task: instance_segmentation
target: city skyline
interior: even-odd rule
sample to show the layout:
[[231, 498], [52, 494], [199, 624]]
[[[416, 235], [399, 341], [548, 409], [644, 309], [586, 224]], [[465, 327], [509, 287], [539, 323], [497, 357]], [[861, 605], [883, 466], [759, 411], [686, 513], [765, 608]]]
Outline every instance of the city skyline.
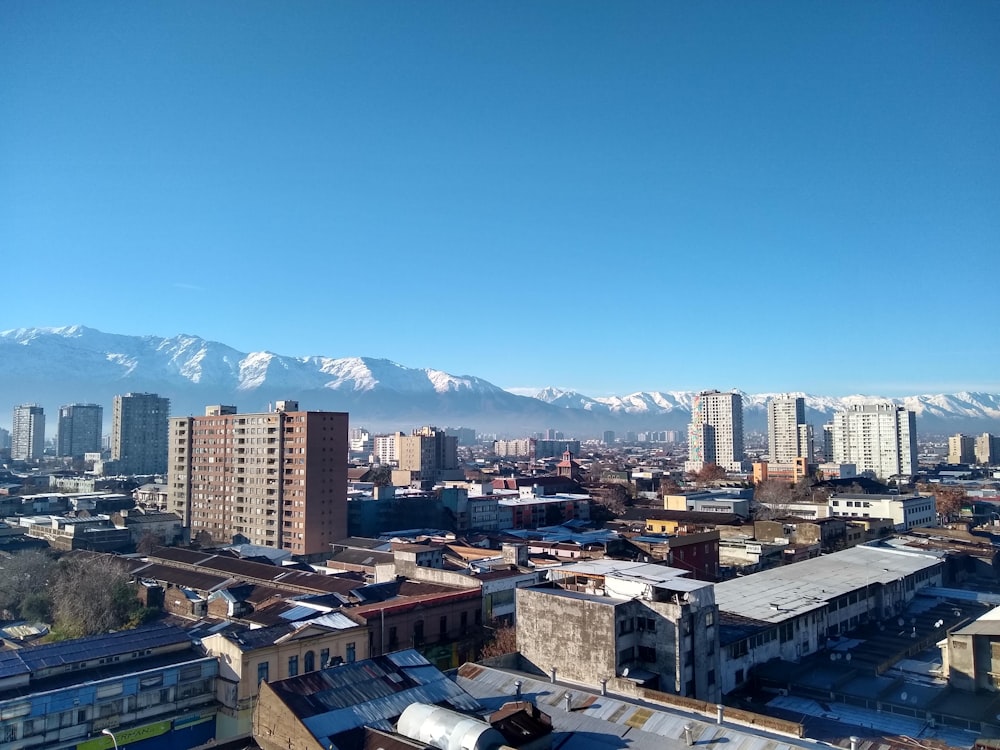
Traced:
[[[346, 4], [307, 6], [296, 13], [264, 4], [160, 7], [111, 2], [99, 5], [6, 3], [0, 28], [0, 92], [8, 110], [0, 125], [0, 244], [25, 267], [32, 258], [49, 269], [39, 301], [38, 285], [10, 285], [3, 328], [82, 324], [133, 335], [195, 334], [245, 350], [307, 355], [383, 357], [413, 367], [474, 374], [517, 393], [553, 385], [598, 397], [637, 391], [741, 388], [748, 392], [869, 393], [887, 396], [968, 391], [1000, 392], [1000, 333], [956, 324], [957, 310], [994, 295], [987, 269], [1000, 240], [995, 208], [1000, 202], [1000, 80], [1000, 5], [931, 2], [867, 4], [767, 2], [743, 6], [664, 4]], [[95, 289], [107, 292], [102, 305], [79, 306]], [[278, 288], [299, 304], [272, 306]]]

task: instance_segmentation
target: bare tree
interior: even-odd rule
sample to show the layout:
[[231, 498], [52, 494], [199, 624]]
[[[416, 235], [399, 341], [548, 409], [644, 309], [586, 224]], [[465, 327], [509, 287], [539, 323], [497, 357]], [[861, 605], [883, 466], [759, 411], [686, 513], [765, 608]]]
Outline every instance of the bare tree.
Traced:
[[[13, 555], [8, 559], [0, 558], [0, 616], [6, 613], [10, 619], [19, 619], [25, 617], [32, 619], [39, 619], [39, 597], [47, 598], [48, 587], [51, 581], [56, 563], [54, 559], [45, 552], [38, 550], [27, 550]], [[30, 602], [29, 612], [23, 612], [24, 605]]]
[[53, 587], [53, 609], [57, 631], [66, 637], [78, 637], [107, 632], [125, 627], [140, 607], [133, 588], [128, 568], [122, 560], [109, 555], [96, 555], [91, 557], [75, 556], [61, 561]]
[[480, 652], [480, 659], [487, 659], [517, 652], [516, 631], [516, 627], [512, 625], [503, 625], [496, 628], [492, 639], [485, 643]]
[[136, 546], [136, 552], [146, 555], [150, 554], [155, 548], [166, 545], [166, 540], [163, 534], [156, 534], [151, 531], [147, 531], [143, 533]]
[[725, 469], [714, 463], [705, 463], [699, 471], [691, 473], [690, 478], [698, 484], [706, 484], [725, 479], [727, 474]]

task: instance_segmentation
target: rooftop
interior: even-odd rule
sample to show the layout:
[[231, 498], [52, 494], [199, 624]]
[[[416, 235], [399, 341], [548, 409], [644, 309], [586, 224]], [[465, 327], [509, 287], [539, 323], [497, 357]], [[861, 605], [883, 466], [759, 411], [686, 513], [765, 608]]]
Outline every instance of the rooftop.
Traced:
[[940, 559], [915, 552], [907, 552], [885, 547], [859, 546], [831, 554], [805, 560], [790, 566], [783, 566], [715, 584], [715, 599], [720, 611], [774, 624], [826, 606], [827, 602], [841, 595], [875, 584], [886, 584], [928, 568], [941, 564]]

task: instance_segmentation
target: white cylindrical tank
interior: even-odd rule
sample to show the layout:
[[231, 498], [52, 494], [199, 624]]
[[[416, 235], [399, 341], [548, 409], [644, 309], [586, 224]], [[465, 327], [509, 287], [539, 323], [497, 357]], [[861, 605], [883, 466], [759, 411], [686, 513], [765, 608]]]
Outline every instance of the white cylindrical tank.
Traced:
[[505, 744], [504, 736], [484, 721], [438, 706], [415, 702], [406, 708], [397, 723], [397, 732], [409, 738], [425, 743], [441, 750], [496, 750]]

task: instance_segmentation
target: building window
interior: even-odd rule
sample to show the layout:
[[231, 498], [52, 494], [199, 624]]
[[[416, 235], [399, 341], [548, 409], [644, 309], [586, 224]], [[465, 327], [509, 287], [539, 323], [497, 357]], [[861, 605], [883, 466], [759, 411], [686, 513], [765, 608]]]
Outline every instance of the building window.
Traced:
[[320, 668], [324, 668], [329, 666], [329, 655], [330, 653], [328, 647], [320, 650]]
[[315, 656], [313, 651], [311, 649], [305, 653], [304, 658], [304, 672], [310, 672], [315, 670]]
[[288, 662], [288, 673], [289, 677], [295, 677], [298, 673], [298, 655], [289, 657]]
[[356, 658], [356, 646], [355, 642], [350, 642], [346, 644], [346, 660], [349, 664], [355, 662]]
[[443, 614], [440, 618], [439, 629], [439, 634], [442, 639], [447, 636], [447, 616]]
[[388, 644], [390, 649], [395, 649], [398, 644], [397, 629], [395, 626], [391, 626], [389, 630], [389, 642]]
[[258, 683], [262, 682], [266, 682], [269, 678], [269, 661], [263, 661], [258, 664], [257, 669], [257, 675]]

